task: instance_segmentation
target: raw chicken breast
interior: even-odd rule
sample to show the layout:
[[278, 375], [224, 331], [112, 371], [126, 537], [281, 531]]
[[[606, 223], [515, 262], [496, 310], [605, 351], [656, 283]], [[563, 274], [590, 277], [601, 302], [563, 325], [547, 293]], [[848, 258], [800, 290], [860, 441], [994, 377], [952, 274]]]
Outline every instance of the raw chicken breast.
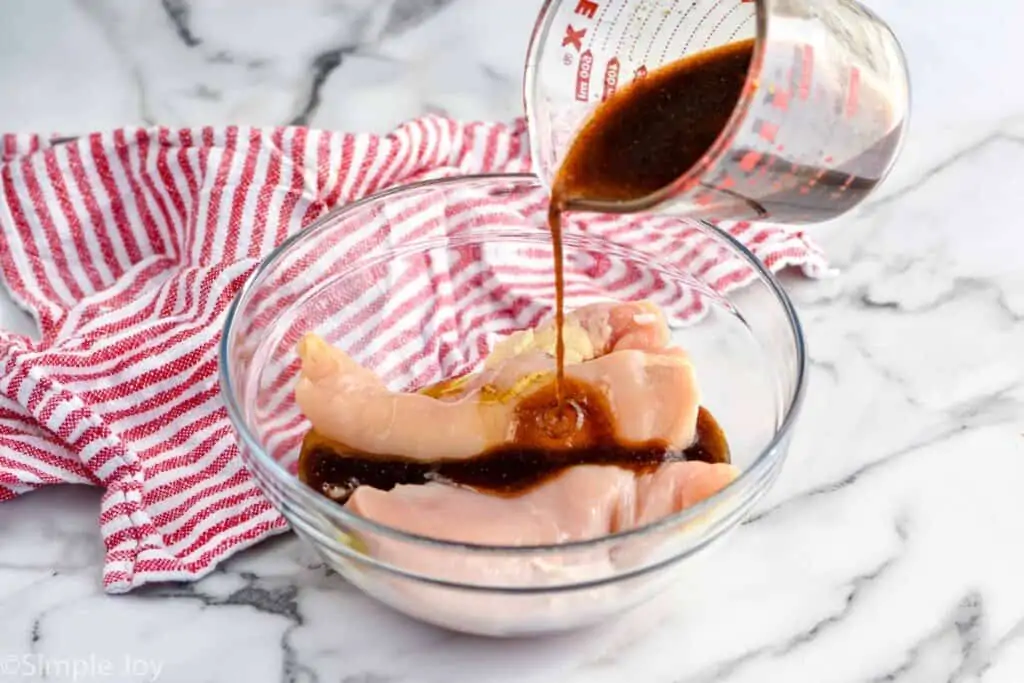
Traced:
[[579, 465], [520, 495], [503, 497], [438, 483], [415, 486], [398, 486], [388, 492], [365, 486], [356, 489], [345, 506], [359, 515], [407, 532], [449, 541], [490, 545], [546, 545], [597, 538], [647, 524], [700, 502], [727, 486], [738, 474], [731, 464], [712, 464], [701, 462], [672, 462], [661, 466], [654, 472], [640, 475], [615, 466]]
[[[733, 465], [698, 462], [676, 462], [663, 465], [653, 473], [641, 475], [613, 466], [579, 465], [519, 496], [503, 497], [437, 483], [415, 486], [399, 486], [387, 492], [367, 487], [358, 488], [345, 506], [360, 516], [406, 532], [447, 541], [499, 546], [553, 545], [598, 538], [646, 525], [699, 503], [734, 481], [738, 471]], [[416, 544], [372, 531], [359, 534], [365, 550], [374, 558], [414, 574], [470, 585], [507, 586], [539, 586], [605, 579], [623, 570], [639, 568], [656, 557], [658, 547], [685, 529], [696, 530], [702, 522], [701, 516], [682, 527], [672, 527], [658, 533], [564, 553], [492, 555]], [[426, 615], [452, 613], [486, 621], [492, 613], [485, 600], [501, 604], [504, 609], [534, 609], [546, 614], [558, 605], [545, 604], [552, 596], [537, 598], [545, 603], [532, 606], [519, 602], [510, 605], [500, 597], [438, 590], [427, 585], [396, 581], [395, 585], [407, 607], [418, 606]]]
[[[553, 324], [517, 333], [497, 345], [480, 373], [435, 391], [404, 393], [389, 391], [378, 377], [314, 335], [307, 335], [298, 346], [303, 368], [296, 390], [296, 402], [319, 434], [365, 454], [395, 455], [425, 460], [468, 458], [510, 441], [514, 433], [516, 402], [551, 380], [555, 372]], [[567, 375], [595, 388], [607, 400], [621, 438], [631, 441], [660, 440], [682, 449], [693, 442], [700, 396], [691, 362], [682, 349], [665, 346], [670, 336], [660, 309], [644, 301], [621, 304], [597, 304], [579, 309], [566, 317]]]
[[[367, 480], [382, 470], [384, 459], [420, 460], [421, 469], [492, 453], [496, 447], [545, 453], [571, 446], [572, 452], [593, 454], [608, 443], [609, 431], [590, 439], [590, 424], [611, 424], [616, 444], [658, 444], [662, 454], [715, 443], [727, 458], [727, 448], [710, 414], [700, 410], [700, 395], [691, 361], [681, 348], [669, 346], [669, 331], [661, 311], [651, 303], [600, 303], [570, 312], [565, 322], [567, 396], [574, 400], [570, 387], [585, 388], [588, 406], [600, 406], [566, 442], [558, 435], [552, 445], [533, 435], [538, 406], [546, 407], [555, 372], [555, 326], [551, 323], [513, 334], [495, 346], [479, 373], [410, 393], [391, 392], [374, 374], [312, 334], [299, 344], [302, 368], [295, 399], [312, 424], [320, 448], [330, 441], [325, 461], [369, 462], [372, 473], [352, 468], [337, 476], [346, 507], [357, 515], [398, 530], [446, 541], [501, 546], [552, 545], [598, 538], [645, 525], [699, 503], [725, 488], [739, 473], [731, 464], [684, 460], [630, 461], [576, 464], [542, 475], [522, 489], [459, 486], [440, 467], [416, 478], [367, 486]], [[488, 577], [512, 583], [550, 580], [550, 568], [563, 573], [581, 564], [578, 556], [568, 563], [546, 555], [544, 569], [528, 558], [461, 557], [437, 548], [427, 549], [384, 534], [360, 534], [372, 556], [425, 575], [476, 582]], [[606, 547], [583, 559], [588, 571], [616, 562], [635, 562], [649, 543], [644, 541], [617, 548], [615, 560]], [[482, 466], [490, 477], [502, 467], [494, 462]], [[345, 461], [345, 448], [358, 453]]]

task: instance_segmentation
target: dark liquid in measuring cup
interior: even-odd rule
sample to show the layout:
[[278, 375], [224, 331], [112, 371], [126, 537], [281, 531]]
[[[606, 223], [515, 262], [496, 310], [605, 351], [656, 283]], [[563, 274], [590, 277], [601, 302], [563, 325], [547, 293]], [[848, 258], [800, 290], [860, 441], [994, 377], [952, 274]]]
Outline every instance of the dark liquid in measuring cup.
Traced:
[[[556, 300], [558, 382], [562, 382], [564, 353], [561, 325], [564, 318], [563, 295], [562, 213], [592, 201], [604, 204], [642, 200], [673, 184], [705, 158], [725, 129], [742, 96], [754, 54], [755, 40], [751, 38], [710, 49], [660, 67], [615, 93], [596, 108], [575, 139], [554, 178], [548, 219], [553, 241]], [[813, 222], [828, 219], [856, 205], [873, 189], [895, 155], [905, 125], [900, 121], [885, 135], [858, 154], [828, 168], [791, 161], [783, 151], [765, 153], [743, 148], [733, 149], [715, 165], [715, 178], [697, 188], [746, 205], [750, 218], [775, 218], [793, 222]], [[721, 179], [732, 178], [727, 189]]]
[[729, 449], [721, 429], [711, 413], [701, 407], [698, 417], [696, 442], [686, 449], [675, 449], [660, 441], [633, 443], [622, 439], [616, 434], [610, 411], [603, 396], [585, 384], [568, 379], [563, 387], [563, 400], [583, 417], [580, 428], [567, 439], [551, 437], [547, 432], [546, 420], [557, 400], [553, 383], [531, 394], [516, 407], [516, 432], [512, 444], [500, 446], [470, 458], [424, 462], [408, 458], [355, 453], [345, 445], [325, 439], [312, 430], [305, 436], [299, 462], [299, 478], [316, 490], [337, 500], [343, 500], [360, 484], [388, 491], [396, 485], [440, 481], [505, 495], [517, 494], [552, 478], [572, 466], [588, 464], [617, 466], [640, 473], [652, 471], [663, 463], [690, 460], [718, 463], [729, 462]]
[[618, 92], [599, 106], [578, 135], [556, 174], [553, 186], [552, 204], [563, 209], [571, 206], [573, 200], [629, 201], [643, 198], [670, 185], [700, 161], [723, 131], [739, 101], [753, 55], [754, 40], [745, 40], [702, 52], [658, 68]]

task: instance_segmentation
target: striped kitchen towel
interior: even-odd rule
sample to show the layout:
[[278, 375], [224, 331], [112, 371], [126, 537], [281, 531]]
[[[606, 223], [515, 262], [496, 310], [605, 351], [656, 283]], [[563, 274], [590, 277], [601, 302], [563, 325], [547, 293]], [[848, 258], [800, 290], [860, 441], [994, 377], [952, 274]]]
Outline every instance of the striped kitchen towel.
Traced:
[[[447, 175], [529, 171], [530, 162], [524, 124], [462, 123], [434, 116], [411, 121], [386, 136], [336, 133], [299, 128], [131, 128], [67, 139], [11, 134], [0, 139], [0, 274], [12, 298], [35, 318], [40, 334], [34, 339], [0, 330], [0, 502], [49, 483], [93, 484], [104, 489], [99, 523], [106, 550], [103, 584], [108, 592], [123, 592], [152, 581], [197, 579], [234, 552], [287, 529], [283, 518], [265, 499], [241, 463], [218, 389], [216, 346], [227, 306], [256, 265], [273, 247], [332, 208], [398, 184]], [[828, 271], [823, 255], [800, 232], [738, 223], [727, 228], [772, 269], [795, 265], [812, 278]], [[724, 289], [744, 284], [743, 264], [716, 261], [716, 282]], [[641, 220], [619, 236], [621, 240], [655, 239]], [[681, 262], [692, 263], [702, 243], [690, 242], [677, 254]], [[550, 261], [522, 270], [550, 279]], [[597, 222], [596, 230], [616, 230], [615, 222]], [[378, 229], [382, 226], [353, 226], [353, 231]]]

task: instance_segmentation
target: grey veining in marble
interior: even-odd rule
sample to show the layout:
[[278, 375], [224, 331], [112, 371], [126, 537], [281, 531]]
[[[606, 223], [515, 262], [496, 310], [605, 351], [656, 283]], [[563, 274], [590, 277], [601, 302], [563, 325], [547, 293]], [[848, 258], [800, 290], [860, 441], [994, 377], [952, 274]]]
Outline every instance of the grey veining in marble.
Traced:
[[[1016, 86], [1024, 56], [1024, 5], [1016, 1], [912, 3], [878, 0], [870, 4], [894, 24], [910, 58], [914, 104], [911, 133], [896, 173], [870, 202], [839, 221], [812, 230], [842, 274], [817, 283], [785, 276], [810, 340], [811, 374], [806, 406], [783, 475], [756, 513], [688, 584], [600, 629], [539, 641], [503, 642], [466, 638], [419, 625], [376, 605], [326, 570], [290, 536], [273, 540], [237, 556], [195, 585], [158, 586], [115, 597], [101, 594], [97, 492], [83, 488], [44, 490], [0, 507], [0, 680], [25, 678], [28, 665], [47, 663], [51, 680], [61, 680], [61, 662], [102, 662], [113, 667], [104, 680], [337, 682], [566, 681], [573, 683], [633, 680], [657, 683], [1019, 683], [1024, 677], [1024, 222], [1019, 216], [1024, 179], [1024, 88]], [[538, 2], [486, 0], [136, 0], [18, 0], [5, 4], [0, 29], [0, 130], [79, 132], [128, 124], [304, 123], [325, 128], [379, 131], [428, 110], [469, 118], [507, 119], [520, 114], [520, 70]], [[31, 323], [5, 300], [0, 301], [0, 325], [26, 331]]]

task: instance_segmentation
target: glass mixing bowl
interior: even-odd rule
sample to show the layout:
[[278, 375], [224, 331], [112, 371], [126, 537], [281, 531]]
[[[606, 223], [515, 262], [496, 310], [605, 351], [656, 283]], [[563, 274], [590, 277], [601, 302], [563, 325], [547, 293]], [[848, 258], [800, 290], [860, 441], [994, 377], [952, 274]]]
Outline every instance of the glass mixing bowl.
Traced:
[[[308, 426], [292, 398], [297, 369], [296, 342], [313, 331], [383, 377], [392, 389], [411, 389], [475, 367], [498, 337], [551, 315], [554, 291], [545, 192], [534, 177], [511, 175], [432, 180], [394, 189], [337, 209], [286, 241], [261, 264], [235, 299], [226, 319], [220, 350], [221, 387], [246, 466], [298, 535], [310, 542], [332, 568], [373, 598], [416, 618], [455, 630], [488, 635], [513, 636], [560, 631], [591, 624], [644, 601], [680, 579], [694, 560], [741, 522], [774, 481], [782, 465], [804, 388], [805, 356], [801, 329], [788, 297], [765, 267], [741, 244], [711, 225], [677, 218], [569, 217], [564, 237], [567, 311], [598, 299], [652, 299], [666, 311], [674, 340], [691, 354], [706, 406], [722, 426], [741, 474], [730, 486], [696, 506], [647, 526], [591, 540], [547, 546], [472, 545], [412, 535], [359, 517], [303, 484], [295, 474], [301, 439]], [[722, 294], [728, 283], [746, 285]]]

